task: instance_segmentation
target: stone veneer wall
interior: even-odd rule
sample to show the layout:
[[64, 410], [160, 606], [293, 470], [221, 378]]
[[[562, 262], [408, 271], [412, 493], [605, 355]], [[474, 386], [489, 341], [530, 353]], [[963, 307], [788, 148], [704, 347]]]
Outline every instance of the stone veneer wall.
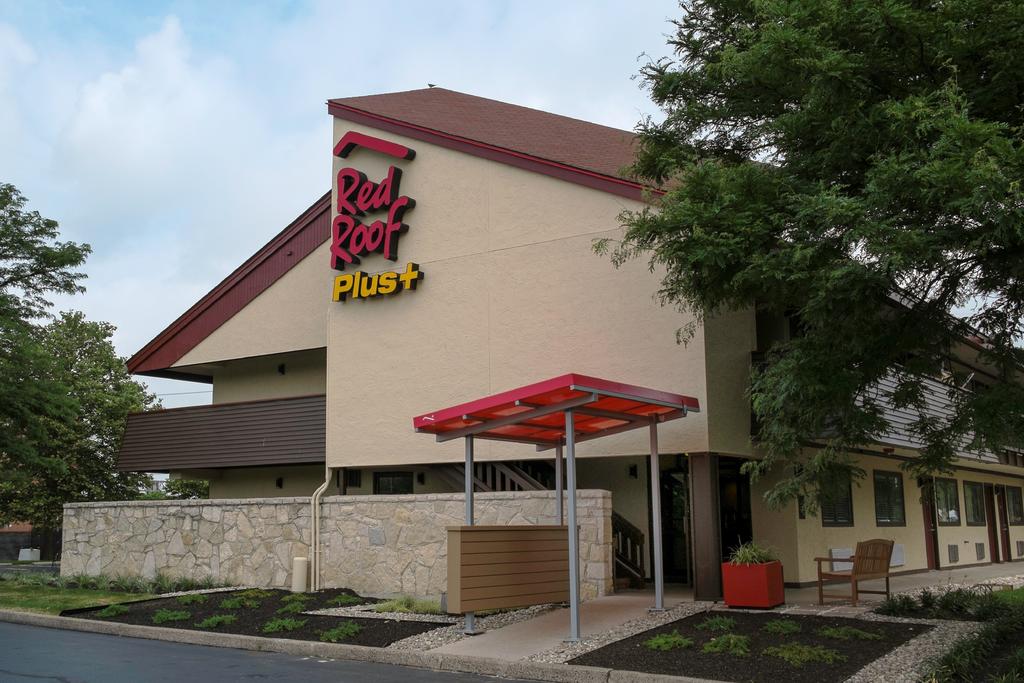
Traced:
[[[153, 577], [158, 571], [174, 577], [210, 578], [231, 584], [282, 587], [290, 586], [292, 557], [307, 556], [310, 532], [309, 497], [223, 500], [114, 502], [65, 504], [61, 575], [80, 573]], [[368, 595], [406, 594], [435, 597], [446, 589], [446, 526], [460, 526], [464, 520], [464, 497], [459, 493], [390, 496], [337, 496], [324, 498], [322, 505], [322, 573], [324, 587], [347, 587]], [[578, 492], [582, 594], [587, 599], [612, 592], [611, 494], [607, 491], [585, 490]], [[555, 524], [554, 493], [549, 491], [477, 493], [475, 523], [485, 525]]]

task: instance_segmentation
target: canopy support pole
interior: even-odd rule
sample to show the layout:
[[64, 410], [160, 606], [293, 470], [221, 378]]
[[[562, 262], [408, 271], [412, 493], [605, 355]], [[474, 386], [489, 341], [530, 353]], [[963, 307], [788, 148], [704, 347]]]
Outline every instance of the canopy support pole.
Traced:
[[[465, 475], [464, 479], [465, 491], [465, 522], [467, 526], [474, 526], [474, 439], [473, 435], [466, 435], [465, 440]], [[464, 633], [468, 635], [475, 635], [479, 633], [475, 628], [475, 613], [471, 611], [464, 614]]]
[[555, 462], [555, 489], [556, 493], [555, 498], [557, 525], [564, 526], [564, 502], [563, 462], [563, 448], [560, 442], [555, 449], [556, 453]]
[[580, 638], [580, 621], [579, 617], [580, 601], [579, 548], [579, 540], [576, 503], [576, 472], [575, 449], [574, 415], [572, 410], [566, 410], [565, 415], [565, 430], [568, 502], [568, 522], [570, 593], [570, 633], [567, 642], [578, 642]]
[[658, 424], [657, 419], [652, 417], [650, 424], [650, 475], [653, 547], [653, 572], [655, 587], [655, 603], [651, 611], [664, 611], [664, 579], [661, 494], [660, 487], [660, 468], [658, 448]]

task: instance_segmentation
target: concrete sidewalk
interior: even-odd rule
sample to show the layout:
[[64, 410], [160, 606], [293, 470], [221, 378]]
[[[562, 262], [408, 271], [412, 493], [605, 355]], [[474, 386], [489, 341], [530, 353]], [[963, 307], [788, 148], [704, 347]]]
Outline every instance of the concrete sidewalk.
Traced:
[[[556, 609], [529, 620], [467, 638], [439, 647], [431, 652], [491, 657], [506, 660], [520, 660], [555, 647], [562, 643], [569, 633], [570, 614], [568, 609]], [[583, 602], [580, 607], [580, 619], [581, 635], [583, 639], [613, 630], [632, 620], [645, 616], [653, 605], [653, 590], [628, 591]], [[665, 607], [670, 608], [684, 601], [692, 601], [692, 592], [687, 586], [666, 586]]]

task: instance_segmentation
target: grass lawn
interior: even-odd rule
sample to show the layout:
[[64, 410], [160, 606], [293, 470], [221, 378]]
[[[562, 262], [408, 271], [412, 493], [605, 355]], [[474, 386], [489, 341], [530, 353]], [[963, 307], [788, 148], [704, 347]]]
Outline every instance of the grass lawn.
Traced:
[[0, 609], [8, 609], [53, 614], [57, 614], [63, 610], [82, 607], [145, 599], [154, 596], [147, 594], [130, 594], [121, 592], [76, 588], [62, 588], [40, 585], [27, 585], [5, 581], [0, 583]]

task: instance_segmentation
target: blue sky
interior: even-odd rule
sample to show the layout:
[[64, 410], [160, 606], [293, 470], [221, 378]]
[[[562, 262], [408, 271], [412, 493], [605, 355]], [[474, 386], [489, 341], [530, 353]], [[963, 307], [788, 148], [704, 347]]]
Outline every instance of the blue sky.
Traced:
[[[679, 14], [676, 0], [561, 2], [225, 2], [0, 2], [0, 182], [12, 182], [28, 197], [31, 208], [59, 221], [64, 237], [92, 244], [85, 295], [57, 300], [58, 308], [76, 308], [119, 327], [114, 344], [126, 356], [135, 352], [330, 187], [331, 139], [325, 99], [425, 87], [428, 83], [628, 129], [655, 109], [633, 78], [647, 55], [665, 56], [668, 19]], [[153, 379], [150, 383], [168, 406], [209, 401], [208, 394], [174, 394], [208, 389], [201, 385]]]

